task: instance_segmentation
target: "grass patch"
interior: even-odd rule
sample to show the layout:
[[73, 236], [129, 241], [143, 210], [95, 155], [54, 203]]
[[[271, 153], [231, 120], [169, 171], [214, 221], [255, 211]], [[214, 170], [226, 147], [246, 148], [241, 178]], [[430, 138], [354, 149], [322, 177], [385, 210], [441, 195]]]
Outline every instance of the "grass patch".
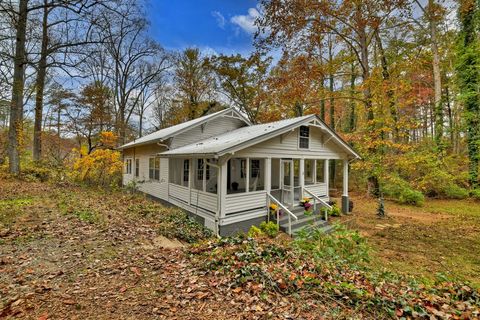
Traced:
[[23, 213], [25, 207], [32, 205], [34, 199], [30, 198], [17, 198], [19, 199], [14, 199], [0, 200], [0, 223], [5, 225], [9, 225], [13, 223], [17, 217]]

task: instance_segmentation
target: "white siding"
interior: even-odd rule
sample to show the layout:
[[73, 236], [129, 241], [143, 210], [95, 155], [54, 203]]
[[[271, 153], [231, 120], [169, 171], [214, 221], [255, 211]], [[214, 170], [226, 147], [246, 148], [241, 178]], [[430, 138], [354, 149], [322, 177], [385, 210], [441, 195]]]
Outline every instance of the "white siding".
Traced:
[[[304, 187], [317, 196], [318, 196], [322, 198], [326, 198], [328, 199], [327, 185], [325, 183], [321, 183], [319, 184], [305, 186], [307, 187]], [[307, 193], [304, 195], [308, 197], [310, 195]]]
[[310, 131], [309, 149], [299, 149], [298, 144], [299, 128], [245, 149], [240, 151], [235, 154], [236, 157], [242, 157], [246, 156], [255, 157], [263, 157], [267, 156], [272, 157], [302, 157], [307, 158], [342, 159], [347, 157], [344, 151], [333, 143], [326, 134], [322, 133], [319, 128], [311, 126]]
[[235, 194], [230, 194], [226, 196], [225, 209], [226, 215], [262, 208], [264, 208], [266, 214], [266, 191], [258, 191], [256, 192], [241, 193]]
[[[165, 148], [154, 144], [151, 145], [136, 147], [124, 150], [124, 159], [129, 158], [133, 159], [132, 173], [131, 175], [123, 174], [123, 181], [124, 185], [128, 184], [131, 180], [136, 180], [137, 182], [138, 189], [143, 192], [153, 196], [164, 200], [168, 200], [168, 158], [160, 158], [160, 180], [158, 181], [149, 179], [149, 158], [157, 156], [156, 154], [165, 150]], [[140, 163], [139, 178], [135, 177], [135, 159], [139, 159]]]
[[180, 134], [174, 137], [173, 138], [170, 145], [170, 149], [174, 149], [205, 139], [242, 127], [246, 125], [243, 121], [232, 117], [222, 116], [211, 120], [204, 124], [199, 126], [196, 126], [187, 131]]

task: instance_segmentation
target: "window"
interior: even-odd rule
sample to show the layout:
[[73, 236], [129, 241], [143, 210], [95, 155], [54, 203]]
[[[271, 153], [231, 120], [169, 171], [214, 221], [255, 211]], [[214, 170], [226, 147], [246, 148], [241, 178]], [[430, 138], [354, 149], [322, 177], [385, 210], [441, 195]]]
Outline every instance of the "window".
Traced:
[[[197, 180], [203, 180], [203, 173], [204, 163], [204, 159], [197, 159]], [[206, 180], [208, 181], [210, 178], [210, 166], [207, 165], [205, 169], [206, 169]]]
[[187, 159], [185, 159], [183, 165], [183, 182], [187, 182], [188, 184], [189, 178], [189, 160]]
[[135, 159], [135, 177], [139, 177], [140, 167], [140, 163], [139, 159]]
[[246, 159], [241, 159], [240, 164], [240, 176], [242, 179], [246, 178]]
[[260, 177], [260, 160], [256, 159], [252, 159], [251, 161], [251, 165], [250, 169], [251, 173], [251, 178], [255, 178]]
[[126, 159], [125, 164], [125, 173], [128, 174], [132, 174], [132, 159]]
[[316, 182], [319, 183], [324, 183], [325, 181], [324, 173], [326, 161], [324, 160], [317, 160], [316, 165]]
[[299, 148], [304, 149], [308, 149], [309, 147], [309, 127], [307, 126], [302, 126], [300, 127], [299, 136]]
[[150, 158], [149, 159], [149, 179], [151, 180], [155, 180], [159, 181], [160, 179], [160, 158], [158, 157], [152, 157]]

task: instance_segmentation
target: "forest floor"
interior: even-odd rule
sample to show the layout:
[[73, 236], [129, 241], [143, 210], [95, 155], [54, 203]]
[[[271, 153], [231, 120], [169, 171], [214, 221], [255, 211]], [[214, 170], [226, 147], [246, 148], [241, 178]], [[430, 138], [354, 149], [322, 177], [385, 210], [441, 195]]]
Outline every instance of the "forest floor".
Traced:
[[372, 262], [379, 267], [384, 267], [392, 271], [421, 277], [430, 281], [436, 274], [440, 274], [459, 279], [468, 280], [480, 287], [480, 203], [472, 200], [450, 200], [428, 199], [423, 207], [400, 205], [389, 201], [385, 202], [387, 217], [381, 219], [376, 216], [377, 204], [370, 199], [359, 195], [354, 195], [354, 214], [350, 216], [344, 216], [339, 219], [345, 223], [351, 228], [357, 230], [368, 239], [374, 250], [374, 256], [379, 258]]
[[[341, 287], [331, 289], [340, 295], [335, 299], [325, 293], [297, 290], [295, 294], [280, 292], [286, 285], [279, 280], [274, 290], [266, 291], [262, 285], [249, 282], [242, 286], [232, 285], [234, 269], [211, 269], [201, 255], [215, 249], [214, 241], [191, 225], [182, 225], [170, 217], [177, 212], [136, 195], [120, 192], [110, 192], [64, 185], [20, 181], [7, 178], [0, 178], [0, 318], [57, 319], [255, 319], [384, 318], [386, 314], [361, 307], [346, 307], [348, 298]], [[390, 218], [383, 220], [372, 219], [373, 209], [367, 200], [357, 198], [354, 215], [345, 217], [353, 227], [357, 227], [370, 239], [380, 260], [392, 269], [427, 276], [430, 270], [449, 272], [474, 281], [480, 264], [478, 259], [480, 216], [473, 203], [433, 201], [424, 208], [412, 208], [387, 204]], [[345, 288], [366, 296], [359, 303], [380, 293], [390, 300], [402, 294], [386, 294], [388, 287], [375, 288], [356, 271], [348, 271], [355, 286], [366, 289]], [[473, 304], [451, 300], [451, 306], [466, 318], [472, 316]], [[286, 268], [286, 258], [280, 252], [270, 254], [279, 267]], [[449, 308], [441, 301], [438, 307], [433, 302], [426, 306], [441, 315]], [[238, 261], [243, 255], [232, 253], [236, 267], [243, 270], [250, 265]], [[229, 245], [218, 254], [227, 260], [228, 252], [235, 245]], [[379, 230], [376, 224], [401, 224], [400, 228], [388, 227]], [[408, 306], [404, 309], [393, 309], [393, 317], [406, 314]], [[301, 290], [303, 284], [289, 273], [288, 278]], [[207, 246], [187, 244], [207, 238]], [[289, 241], [285, 235], [274, 240], [281, 244]], [[478, 296], [464, 285], [460, 291]], [[315, 269], [304, 273], [305, 277], [314, 277]], [[427, 297], [415, 298], [415, 302], [425, 300], [432, 296], [429, 292]], [[255, 256], [258, 249], [246, 253]], [[172, 223], [179, 231], [171, 232]], [[463, 203], [464, 210], [456, 210]], [[263, 248], [273, 248], [269, 243]]]

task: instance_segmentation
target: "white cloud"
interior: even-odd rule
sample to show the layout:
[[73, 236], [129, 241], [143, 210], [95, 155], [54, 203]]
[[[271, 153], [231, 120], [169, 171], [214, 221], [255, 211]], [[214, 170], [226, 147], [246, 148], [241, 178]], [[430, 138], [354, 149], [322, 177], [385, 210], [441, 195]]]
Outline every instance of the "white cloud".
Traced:
[[255, 33], [258, 29], [256, 25], [255, 24], [255, 20], [261, 16], [260, 11], [256, 8], [249, 8], [248, 10], [248, 14], [246, 15], [237, 15], [233, 16], [230, 20], [230, 22], [238, 26], [247, 33], [251, 34]]
[[221, 28], [224, 29], [226, 21], [225, 18], [220, 12], [216, 11], [212, 11], [211, 14], [216, 20], [217, 21], [217, 25]]

